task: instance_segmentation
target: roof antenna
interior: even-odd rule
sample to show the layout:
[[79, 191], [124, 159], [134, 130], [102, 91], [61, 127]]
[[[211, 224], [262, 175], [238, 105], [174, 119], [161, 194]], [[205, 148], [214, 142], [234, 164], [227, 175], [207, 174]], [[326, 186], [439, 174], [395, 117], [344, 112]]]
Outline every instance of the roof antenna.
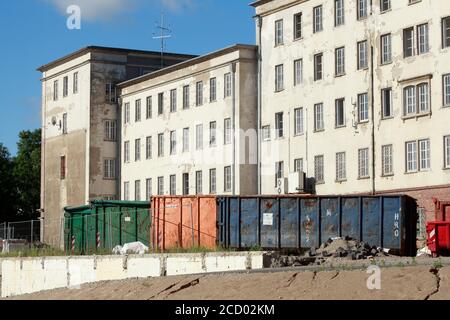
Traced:
[[164, 24], [164, 13], [165, 12], [161, 11], [161, 19], [160, 23], [156, 22], [156, 29], [160, 29], [153, 34], [153, 39], [160, 40], [161, 42], [161, 68], [164, 68], [164, 54], [166, 43], [165, 44], [166, 39], [171, 38], [172, 36], [172, 31], [168, 25], [167, 28]]

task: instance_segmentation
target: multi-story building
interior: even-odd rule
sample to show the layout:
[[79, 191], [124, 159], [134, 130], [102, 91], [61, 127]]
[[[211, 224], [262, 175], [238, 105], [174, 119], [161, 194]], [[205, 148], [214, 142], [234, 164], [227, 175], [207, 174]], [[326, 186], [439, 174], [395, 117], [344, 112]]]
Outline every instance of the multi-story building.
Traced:
[[235, 45], [125, 82], [118, 85], [121, 91], [121, 140], [122, 144], [121, 161], [122, 200], [146, 200], [152, 195], [236, 194], [255, 194], [257, 190], [257, 135], [256, 131], [257, 113], [257, 90], [256, 47], [248, 45]]
[[98, 47], [87, 47], [39, 68], [42, 73], [42, 109], [41, 214], [43, 219], [41, 239], [51, 245], [61, 245], [63, 207], [84, 204], [94, 199], [118, 199], [119, 187], [119, 166], [117, 160], [120, 151], [117, 145], [120, 140], [120, 125], [117, 121], [118, 95], [116, 91], [116, 84], [125, 80], [158, 70], [163, 66], [169, 66], [194, 57], [190, 55], [166, 54], [162, 60], [160, 53], [154, 52]]
[[276, 178], [283, 178], [295, 171], [303, 171], [314, 180], [312, 187], [317, 194], [380, 193], [400, 193], [410, 195], [417, 199], [423, 218], [426, 211], [429, 218], [434, 217], [432, 197], [450, 198], [450, 2], [429, 0], [260, 0], [251, 4], [256, 8], [257, 40], [260, 52], [259, 57], [260, 82], [259, 124], [262, 129], [260, 163], [260, 191], [264, 194], [274, 194]]

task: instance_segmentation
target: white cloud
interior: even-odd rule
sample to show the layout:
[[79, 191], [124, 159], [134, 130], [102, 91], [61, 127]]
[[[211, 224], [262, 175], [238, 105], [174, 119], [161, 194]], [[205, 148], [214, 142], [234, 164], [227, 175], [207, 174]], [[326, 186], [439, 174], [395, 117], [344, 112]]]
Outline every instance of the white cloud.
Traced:
[[176, 12], [181, 12], [182, 10], [192, 8], [194, 5], [194, 1], [192, 0], [161, 0], [162, 5], [168, 9], [168, 10]]

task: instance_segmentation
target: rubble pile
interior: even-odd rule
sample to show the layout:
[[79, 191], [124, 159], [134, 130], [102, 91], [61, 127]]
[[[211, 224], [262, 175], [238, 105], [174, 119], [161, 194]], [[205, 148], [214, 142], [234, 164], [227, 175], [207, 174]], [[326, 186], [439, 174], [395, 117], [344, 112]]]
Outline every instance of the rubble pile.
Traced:
[[272, 257], [272, 268], [296, 266], [321, 265], [329, 260], [335, 259], [344, 260], [361, 260], [379, 257], [387, 257], [389, 250], [381, 248], [375, 246], [371, 246], [366, 243], [355, 240], [349, 237], [343, 238], [333, 238], [324, 243], [318, 248], [312, 248], [303, 255], [299, 256], [290, 255]]

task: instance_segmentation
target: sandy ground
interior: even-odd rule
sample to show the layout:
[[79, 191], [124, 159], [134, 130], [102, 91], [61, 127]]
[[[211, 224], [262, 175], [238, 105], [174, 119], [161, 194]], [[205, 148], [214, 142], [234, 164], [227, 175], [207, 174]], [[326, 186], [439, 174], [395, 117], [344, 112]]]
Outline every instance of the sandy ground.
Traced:
[[297, 300], [309, 300], [313, 299], [336, 300], [360, 299], [367, 300], [394, 299], [410, 299], [419, 300], [450, 299], [450, 267], [441, 268], [438, 273], [431, 267], [394, 267], [381, 269], [381, 290], [368, 290], [367, 285], [368, 275], [365, 270], [347, 271], [325, 271], [321, 272], [303, 271], [272, 272], [190, 276], [157, 278], [97, 283], [83, 286], [77, 289], [62, 289], [12, 298], [22, 300], [167, 300]]

